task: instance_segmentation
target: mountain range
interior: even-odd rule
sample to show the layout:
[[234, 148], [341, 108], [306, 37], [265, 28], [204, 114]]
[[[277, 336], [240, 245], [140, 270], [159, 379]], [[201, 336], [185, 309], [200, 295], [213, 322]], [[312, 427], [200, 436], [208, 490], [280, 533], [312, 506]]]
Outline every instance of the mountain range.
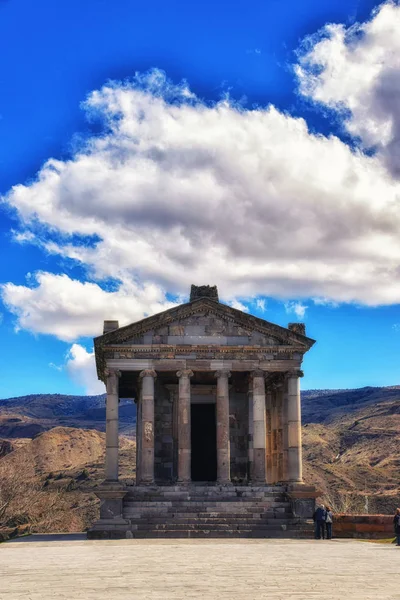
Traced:
[[[400, 386], [339, 390], [307, 390], [302, 393], [304, 477], [306, 482], [316, 485], [325, 501], [331, 503], [337, 512], [360, 512], [391, 513], [400, 502]], [[79, 521], [80, 528], [92, 518], [96, 498], [88, 492], [103, 477], [105, 416], [105, 396], [70, 396], [55, 394], [34, 394], [27, 396], [0, 400], [0, 465], [25, 464], [28, 459], [38, 482], [49, 490], [56, 489], [65, 484], [65, 490], [74, 491], [73, 502], [85, 515], [86, 505], [92, 507], [85, 517]], [[131, 478], [134, 472], [136, 407], [129, 399], [120, 402], [121, 478]], [[78, 493], [83, 485], [86, 491]]]

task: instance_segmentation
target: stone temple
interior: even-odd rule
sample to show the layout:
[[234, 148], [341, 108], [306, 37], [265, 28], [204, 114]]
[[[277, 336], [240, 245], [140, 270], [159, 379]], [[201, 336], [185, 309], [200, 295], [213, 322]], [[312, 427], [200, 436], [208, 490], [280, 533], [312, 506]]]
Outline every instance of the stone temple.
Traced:
[[[306, 336], [304, 323], [293, 323], [284, 328], [220, 303], [216, 286], [192, 286], [189, 302], [121, 328], [116, 321], [104, 321], [104, 334], [94, 340], [98, 376], [106, 385], [106, 452], [105, 479], [96, 492], [101, 501], [100, 518], [87, 533], [90, 538], [150, 537], [241, 536], [268, 537], [302, 535], [314, 508], [316, 491], [302, 482], [302, 462], [300, 384], [302, 359], [315, 341]], [[136, 481], [132, 473], [131, 486], [119, 480], [118, 455], [118, 410], [120, 397], [134, 399], [137, 409], [137, 454]]]

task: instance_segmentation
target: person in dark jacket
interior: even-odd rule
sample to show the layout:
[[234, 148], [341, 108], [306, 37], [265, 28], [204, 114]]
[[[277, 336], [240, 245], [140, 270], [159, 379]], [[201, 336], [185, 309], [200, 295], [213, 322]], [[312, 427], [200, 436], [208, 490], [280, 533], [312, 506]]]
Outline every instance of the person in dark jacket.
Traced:
[[323, 539], [325, 539], [325, 531], [326, 513], [325, 506], [322, 504], [318, 506], [318, 507], [314, 513], [313, 518], [315, 525], [315, 539], [321, 539], [321, 534]]
[[400, 508], [397, 508], [395, 514], [393, 521], [395, 534], [396, 534], [397, 544], [395, 545], [400, 546]]
[[332, 539], [332, 532], [333, 514], [331, 508], [328, 506], [326, 506], [326, 518], [325, 522], [326, 532], [326, 539]]

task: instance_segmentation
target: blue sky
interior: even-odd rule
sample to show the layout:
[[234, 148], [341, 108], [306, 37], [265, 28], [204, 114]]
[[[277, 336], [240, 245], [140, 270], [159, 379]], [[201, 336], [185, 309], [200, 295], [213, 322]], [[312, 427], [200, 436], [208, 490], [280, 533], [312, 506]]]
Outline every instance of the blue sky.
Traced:
[[399, 56], [395, 32], [400, 12], [397, 2], [357, 1], [275, 0], [251, 2], [166, 2], [138, 3], [126, 0], [44, 1], [0, 0], [0, 251], [1, 314], [0, 397], [44, 392], [79, 393], [101, 391], [94, 379], [91, 338], [101, 331], [102, 315], [128, 323], [183, 299], [191, 283], [217, 283], [223, 300], [282, 326], [293, 320], [306, 321], [307, 333], [318, 341], [305, 360], [303, 388], [331, 388], [398, 384], [400, 332], [400, 293], [396, 281], [400, 266], [396, 243], [399, 231], [399, 87]]

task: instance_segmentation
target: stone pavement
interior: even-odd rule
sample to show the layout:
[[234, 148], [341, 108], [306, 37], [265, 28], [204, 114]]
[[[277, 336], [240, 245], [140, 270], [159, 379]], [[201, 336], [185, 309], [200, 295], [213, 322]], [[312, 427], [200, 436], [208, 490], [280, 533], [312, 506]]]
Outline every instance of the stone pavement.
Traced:
[[378, 544], [348, 540], [319, 541], [309, 540], [254, 540], [238, 539], [85, 541], [84, 536], [42, 535], [0, 544], [0, 600], [92, 599], [167, 600], [199, 599], [206, 600], [305, 599], [354, 600], [400, 599], [400, 549], [388, 544]]

